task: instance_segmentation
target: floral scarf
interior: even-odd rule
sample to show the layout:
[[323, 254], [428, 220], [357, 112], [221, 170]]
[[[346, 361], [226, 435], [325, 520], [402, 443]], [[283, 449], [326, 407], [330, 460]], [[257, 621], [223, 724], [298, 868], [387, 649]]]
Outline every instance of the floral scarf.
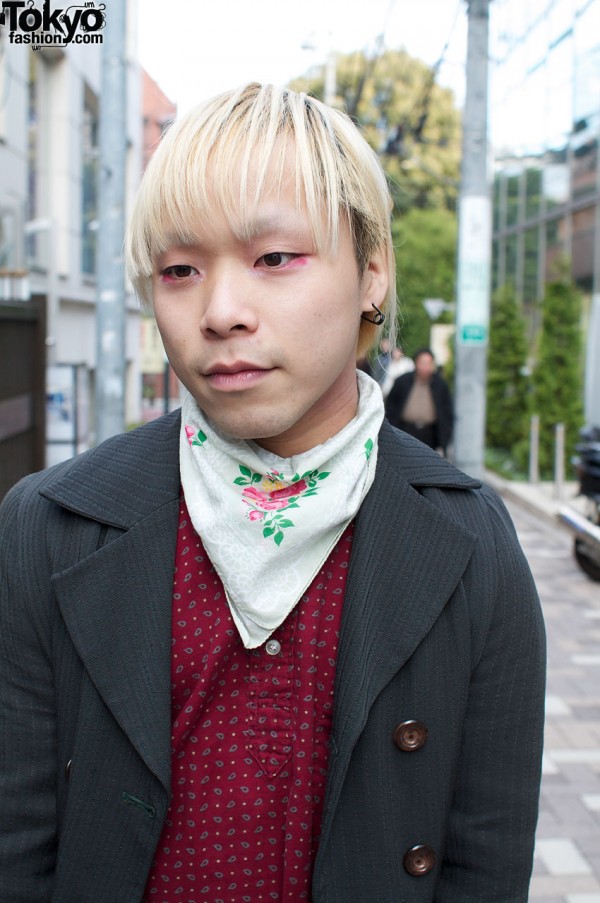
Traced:
[[209, 421], [188, 392], [183, 397], [180, 448], [181, 482], [192, 522], [222, 582], [234, 621], [246, 648], [260, 646], [290, 613], [313, 580], [361, 504], [375, 477], [378, 435], [384, 415], [383, 399], [377, 382], [358, 370], [359, 400], [357, 415], [339, 432], [323, 444], [287, 460], [264, 450], [254, 442], [228, 438]]

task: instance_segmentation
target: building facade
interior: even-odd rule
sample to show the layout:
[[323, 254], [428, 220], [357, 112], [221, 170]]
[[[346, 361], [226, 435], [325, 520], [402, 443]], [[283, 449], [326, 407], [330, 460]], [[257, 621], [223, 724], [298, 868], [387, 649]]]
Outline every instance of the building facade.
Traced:
[[[46, 411], [47, 465], [81, 451], [94, 442], [94, 406], [96, 359], [96, 242], [98, 226], [98, 206], [99, 128], [102, 46], [98, 43], [41, 44], [35, 51], [29, 44], [16, 43], [7, 24], [0, 26], [0, 269], [27, 271], [30, 295], [42, 299], [45, 308], [47, 373], [46, 386]], [[128, 5], [127, 104], [127, 206], [137, 189], [142, 165], [142, 126], [141, 71], [134, 54], [136, 4], [133, 0]], [[131, 294], [127, 296], [125, 418], [127, 423], [140, 421], [139, 306]]]
[[[167, 360], [156, 322], [153, 316], [147, 313], [142, 317], [141, 328], [142, 416], [143, 421], [153, 419], [179, 405], [179, 383], [175, 374]], [[143, 163], [144, 171], [165, 132], [175, 119], [177, 108], [145, 70], [142, 70], [143, 136]]]
[[541, 322], [541, 302], [545, 284], [556, 275], [558, 262], [567, 260], [573, 278], [584, 292], [588, 341], [586, 372], [586, 420], [600, 425], [600, 241], [600, 169], [597, 150], [600, 131], [600, 0], [494, 0], [490, 8], [491, 77], [490, 82], [490, 128], [494, 159], [493, 207], [493, 288], [508, 282], [513, 283], [534, 334]]

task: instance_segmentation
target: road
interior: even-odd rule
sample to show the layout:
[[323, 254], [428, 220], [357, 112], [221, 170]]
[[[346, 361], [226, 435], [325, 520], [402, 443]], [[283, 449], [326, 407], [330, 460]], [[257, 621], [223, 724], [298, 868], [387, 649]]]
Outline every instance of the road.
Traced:
[[514, 502], [507, 502], [536, 581], [545, 616], [548, 639], [548, 674], [545, 745], [541, 801], [530, 903], [600, 903], [600, 583], [593, 582], [580, 571], [572, 556], [572, 536], [566, 529], [532, 513]]

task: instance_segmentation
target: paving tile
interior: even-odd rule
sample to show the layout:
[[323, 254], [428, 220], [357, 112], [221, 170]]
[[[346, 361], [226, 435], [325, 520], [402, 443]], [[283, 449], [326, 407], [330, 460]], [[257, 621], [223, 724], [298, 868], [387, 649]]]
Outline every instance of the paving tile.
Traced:
[[600, 672], [600, 587], [581, 572], [572, 555], [572, 534], [514, 503], [505, 497], [536, 581], [546, 623], [548, 655], [545, 743], [541, 795], [533, 873], [529, 903], [600, 903]]
[[551, 749], [544, 752], [555, 764], [560, 763], [575, 763], [577, 764], [600, 763], [600, 748], [576, 748], [574, 749]]
[[546, 731], [545, 742], [546, 748], [552, 751], [553, 747], [562, 747], [576, 749], [590, 748], [600, 751], [596, 735], [597, 728], [593, 721], [571, 718], [553, 718], [549, 715], [547, 719], [551, 725], [550, 730]]
[[572, 710], [569, 704], [560, 696], [551, 694], [547, 694], [545, 707], [546, 715], [556, 716], [563, 715], [568, 716], [572, 715]]
[[582, 855], [573, 841], [565, 838], [554, 838], [550, 839], [538, 839], [535, 848], [535, 856], [542, 860], [550, 875], [568, 876], [585, 875], [591, 874], [591, 868], [588, 862]]
[[542, 773], [544, 776], [549, 775], [557, 775], [560, 773], [560, 769], [554, 760], [548, 755], [544, 753], [542, 763]]
[[558, 896], [562, 903], [568, 893], [600, 893], [600, 884], [593, 876], [566, 876], [544, 875], [532, 878], [529, 896], [529, 902], [546, 903], [546, 898]]
[[600, 813], [600, 793], [598, 794], [585, 794], [582, 796], [582, 800], [585, 806], [591, 811]]

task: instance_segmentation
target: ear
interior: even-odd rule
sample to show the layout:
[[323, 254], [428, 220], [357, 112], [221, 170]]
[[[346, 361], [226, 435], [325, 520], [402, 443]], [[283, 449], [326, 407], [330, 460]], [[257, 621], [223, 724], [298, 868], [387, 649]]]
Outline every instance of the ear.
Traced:
[[381, 307], [387, 295], [389, 287], [389, 268], [386, 250], [380, 249], [374, 253], [362, 277], [361, 284], [361, 312], [372, 312], [372, 304]]

